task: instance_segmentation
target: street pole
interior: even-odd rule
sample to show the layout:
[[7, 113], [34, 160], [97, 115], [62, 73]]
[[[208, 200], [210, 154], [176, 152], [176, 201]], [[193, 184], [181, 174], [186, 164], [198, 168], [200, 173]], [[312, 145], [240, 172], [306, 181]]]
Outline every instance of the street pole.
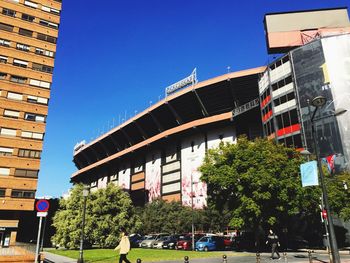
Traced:
[[193, 197], [193, 174], [191, 171], [191, 209], [192, 219], [192, 223], [191, 228], [192, 226], [192, 251], [196, 250], [195, 249], [194, 236], [194, 214]]
[[330, 208], [328, 198], [327, 189], [324, 180], [324, 175], [321, 162], [319, 158], [319, 148], [316, 139], [316, 135], [317, 137], [314, 121], [314, 117], [318, 108], [317, 106], [311, 118], [312, 134], [313, 141], [315, 148], [315, 153], [318, 167], [321, 184], [323, 196], [324, 205], [326, 210], [327, 215], [328, 227], [330, 246], [331, 251], [333, 260], [333, 263], [340, 263], [340, 259], [336, 238]]
[[39, 262], [38, 261], [39, 254], [40, 240], [41, 228], [42, 222], [42, 218], [44, 217], [40, 216], [39, 219], [40, 217], [39, 222], [39, 226], [37, 238], [36, 252], [35, 255], [35, 263]]
[[87, 195], [84, 188], [83, 193], [84, 200], [83, 203], [83, 208], [82, 223], [82, 227], [80, 243], [79, 258], [77, 262], [78, 263], [84, 263], [83, 254], [83, 249], [84, 235], [85, 219], [86, 207]]

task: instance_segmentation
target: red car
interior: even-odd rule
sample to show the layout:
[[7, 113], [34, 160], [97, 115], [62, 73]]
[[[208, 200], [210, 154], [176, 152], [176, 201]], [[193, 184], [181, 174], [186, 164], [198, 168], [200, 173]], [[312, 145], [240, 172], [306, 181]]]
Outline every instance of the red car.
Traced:
[[[175, 249], [180, 250], [191, 250], [192, 248], [192, 235], [190, 234], [186, 234], [188, 235], [180, 236], [179, 240], [176, 244]], [[195, 234], [194, 236], [195, 242], [204, 235], [200, 234]]]

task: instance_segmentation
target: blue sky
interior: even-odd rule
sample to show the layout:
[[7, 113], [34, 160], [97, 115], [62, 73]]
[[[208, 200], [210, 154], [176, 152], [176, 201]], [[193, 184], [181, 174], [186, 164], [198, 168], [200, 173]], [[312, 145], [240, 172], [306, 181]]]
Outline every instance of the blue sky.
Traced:
[[100, 2], [98, 7], [95, 0], [63, 0], [63, 6], [50, 104], [39, 178], [37, 196], [50, 195], [58, 198], [71, 187], [70, 176], [76, 169], [72, 161], [74, 144], [82, 140], [90, 141], [108, 130], [126, 116], [128, 118], [164, 97], [164, 88], [188, 75], [196, 67], [199, 81], [227, 73], [228, 66], [234, 71], [265, 65], [270, 58], [267, 54], [262, 21], [265, 13], [348, 6], [350, 1], [321, 0], [317, 1], [288, 0], [249, 0], [243, 1], [223, 0], [219, 1], [199, 0], [147, 0], [110, 1]]

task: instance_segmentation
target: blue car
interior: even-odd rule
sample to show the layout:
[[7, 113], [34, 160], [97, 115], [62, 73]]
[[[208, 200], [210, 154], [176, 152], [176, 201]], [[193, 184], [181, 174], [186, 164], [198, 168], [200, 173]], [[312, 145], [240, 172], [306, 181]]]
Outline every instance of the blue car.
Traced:
[[220, 250], [224, 249], [224, 238], [220, 236], [204, 236], [196, 242], [196, 250], [199, 251], [207, 251]]

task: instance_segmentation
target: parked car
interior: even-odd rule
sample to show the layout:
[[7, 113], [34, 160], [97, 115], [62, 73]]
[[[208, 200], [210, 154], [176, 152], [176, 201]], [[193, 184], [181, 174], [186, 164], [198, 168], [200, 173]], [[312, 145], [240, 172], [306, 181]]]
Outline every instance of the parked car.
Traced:
[[170, 234], [162, 233], [160, 234], [156, 234], [150, 235], [140, 243], [140, 247], [143, 248], [152, 248], [154, 243], [160, 239], [161, 238], [165, 236], [167, 236]]
[[304, 248], [309, 248], [309, 242], [302, 237], [300, 236], [291, 236], [293, 237], [289, 237], [287, 241], [287, 244], [284, 245], [288, 247], [288, 249], [295, 250]]
[[224, 237], [222, 236], [204, 236], [196, 242], [196, 251], [203, 251], [222, 250], [224, 247]]
[[162, 248], [165, 249], [175, 249], [176, 244], [180, 237], [180, 235], [173, 235], [169, 237], [170, 238], [164, 241], [163, 242]]
[[145, 238], [145, 237], [139, 234], [131, 234], [130, 236], [129, 234], [129, 239], [131, 247], [139, 247], [139, 245]]
[[227, 249], [232, 249], [234, 245], [235, 237], [233, 236], [224, 236], [224, 248]]
[[[187, 250], [191, 250], [192, 248], [192, 236], [191, 234], [187, 234], [185, 235], [180, 237], [176, 244], [175, 249], [182, 250], [180, 249]], [[202, 236], [203, 238], [203, 234], [195, 234], [194, 236], [195, 242], [201, 238]]]
[[171, 236], [166, 236], [162, 237], [155, 242], [153, 244], [153, 248], [163, 248], [164, 243], [169, 244], [169, 242], [170, 242], [174, 243], [177, 238], [176, 237], [178, 236], [169, 235]]

